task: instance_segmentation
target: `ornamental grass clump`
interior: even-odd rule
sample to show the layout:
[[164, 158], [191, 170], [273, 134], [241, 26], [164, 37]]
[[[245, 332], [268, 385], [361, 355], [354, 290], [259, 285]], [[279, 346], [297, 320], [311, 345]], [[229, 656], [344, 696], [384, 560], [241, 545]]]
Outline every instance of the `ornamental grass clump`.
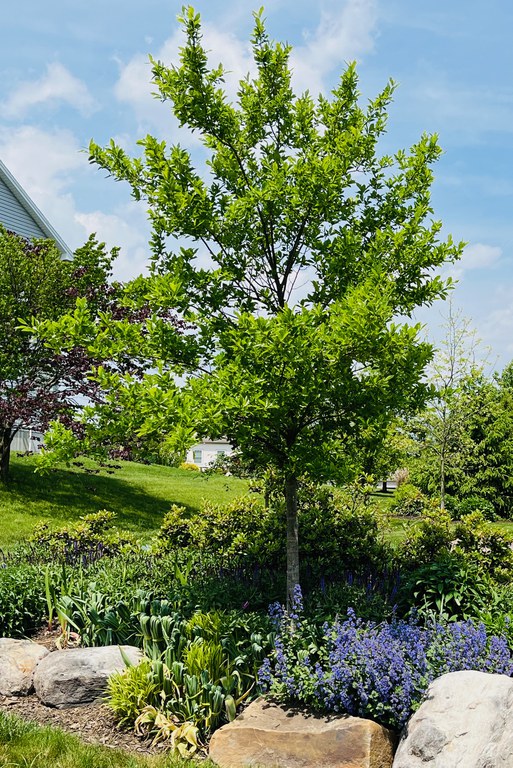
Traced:
[[505, 638], [488, 635], [484, 626], [468, 621], [443, 625], [435, 623], [422, 626], [416, 617], [377, 624], [361, 621], [350, 608], [346, 620], [327, 623], [317, 629], [303, 617], [300, 591], [296, 591], [295, 605], [289, 614], [277, 605], [271, 607], [271, 616], [276, 626], [275, 649], [260, 668], [259, 680], [262, 687], [276, 697], [287, 702], [305, 705], [318, 712], [345, 713], [372, 719], [388, 727], [401, 728], [420, 704], [430, 682], [441, 674], [461, 670], [474, 670], [513, 675], [513, 662]]

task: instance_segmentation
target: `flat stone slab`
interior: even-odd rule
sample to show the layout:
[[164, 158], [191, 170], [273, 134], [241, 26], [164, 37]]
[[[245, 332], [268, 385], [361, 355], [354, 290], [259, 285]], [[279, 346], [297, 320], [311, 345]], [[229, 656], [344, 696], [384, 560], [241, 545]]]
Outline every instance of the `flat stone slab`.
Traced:
[[[108, 679], [111, 674], [125, 669], [125, 664], [119, 646], [109, 646], [105, 647], [81, 648], [66, 649], [49, 654], [38, 664], [34, 676], [34, 687], [36, 695], [43, 704], [59, 708], [65, 708], [91, 703], [104, 696]], [[142, 653], [138, 648], [131, 646], [121, 646], [124, 653], [132, 664], [138, 664], [142, 657]]]
[[441, 676], [432, 683], [428, 690], [426, 699], [412, 717], [403, 731], [392, 768], [511, 768], [513, 764], [513, 680], [509, 676], [473, 671], [458, 671]]
[[24, 696], [29, 694], [33, 687], [33, 677], [37, 664], [49, 653], [47, 649], [29, 640], [20, 640], [8, 638], [0, 638], [0, 694], [7, 696]]
[[221, 768], [248, 768], [252, 766], [265, 768], [391, 768], [396, 740], [395, 734], [372, 721], [348, 716], [317, 717], [294, 709], [288, 709], [266, 699], [259, 699], [247, 707], [235, 721], [222, 727], [213, 734], [209, 749], [209, 757]]

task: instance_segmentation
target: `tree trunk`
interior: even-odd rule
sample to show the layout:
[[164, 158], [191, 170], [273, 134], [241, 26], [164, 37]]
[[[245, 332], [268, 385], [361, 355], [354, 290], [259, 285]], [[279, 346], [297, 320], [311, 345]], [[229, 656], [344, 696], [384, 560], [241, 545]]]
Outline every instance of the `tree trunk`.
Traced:
[[298, 481], [296, 476], [287, 476], [285, 483], [286, 517], [287, 517], [287, 544], [286, 548], [287, 558], [287, 581], [286, 585], [287, 597], [287, 610], [291, 608], [294, 596], [294, 589], [299, 583], [299, 556], [298, 533]]
[[441, 458], [440, 473], [440, 506], [442, 510], [445, 510], [445, 497], [446, 493], [445, 484], [445, 463], [443, 455]]
[[8, 481], [10, 457], [10, 449], [13, 435], [11, 428], [0, 427], [0, 481], [5, 484]]
[[383, 480], [382, 483], [382, 491], [383, 493], [387, 493], [388, 491], [387, 482], [388, 482], [387, 480]]

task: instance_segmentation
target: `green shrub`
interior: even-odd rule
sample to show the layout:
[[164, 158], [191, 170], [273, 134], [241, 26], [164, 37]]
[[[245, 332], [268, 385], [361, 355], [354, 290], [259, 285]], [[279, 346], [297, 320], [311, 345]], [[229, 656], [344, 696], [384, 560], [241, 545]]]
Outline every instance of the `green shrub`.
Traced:
[[270, 552], [263, 547], [273, 545], [272, 541], [267, 540], [268, 522], [272, 513], [265, 509], [261, 501], [253, 495], [245, 495], [225, 504], [216, 504], [210, 501], [204, 501], [200, 513], [190, 519], [190, 535], [193, 546], [201, 550], [218, 554], [224, 558], [248, 559], [253, 562], [263, 561]]
[[192, 542], [191, 525], [185, 507], [173, 504], [170, 509], [165, 515], [158, 533], [158, 551], [165, 552], [188, 546]]
[[460, 553], [444, 553], [433, 561], [419, 567], [409, 574], [401, 588], [399, 600], [406, 614], [414, 605], [423, 619], [434, 618], [437, 622], [457, 621], [477, 617], [486, 607], [492, 593], [492, 582], [488, 575], [475, 564], [467, 561]]
[[193, 472], [199, 472], [200, 468], [194, 463], [184, 461], [178, 465], [180, 469]]
[[432, 502], [415, 486], [409, 483], [403, 483], [397, 487], [389, 507], [391, 514], [397, 516], [418, 517], [432, 507]]
[[398, 549], [398, 557], [402, 567], [406, 570], [412, 570], [421, 565], [428, 564], [436, 560], [441, 556], [449, 552], [455, 537], [452, 531], [450, 516], [446, 510], [438, 509], [429, 509], [422, 518], [411, 527]]
[[26, 564], [0, 566], [0, 636], [7, 637], [20, 637], [32, 633], [41, 627], [44, 621], [46, 612], [44, 571], [42, 567]]
[[[304, 562], [304, 568], [311, 571], [314, 582], [322, 578], [339, 578], [344, 572], [359, 573], [371, 570], [383, 571], [391, 557], [390, 551], [381, 535], [379, 527], [379, 508], [367, 502], [367, 497], [352, 490], [342, 490], [326, 485], [317, 487], [305, 487], [300, 494], [299, 507], [299, 522], [300, 556]], [[282, 533], [283, 545], [285, 538]]]
[[504, 584], [493, 583], [490, 590], [486, 604], [478, 613], [476, 619], [484, 624], [489, 634], [504, 635], [507, 639], [509, 647], [513, 651], [513, 586], [510, 580], [508, 583]]
[[267, 527], [266, 522], [270, 515], [256, 496], [244, 495], [227, 504], [218, 504], [208, 501], [203, 502], [200, 513], [189, 516], [184, 508], [174, 505], [166, 515], [158, 535], [159, 551], [167, 552], [174, 549], [191, 545], [195, 550], [206, 551], [219, 555], [224, 558], [253, 559], [258, 563], [263, 553], [262, 546]]
[[494, 521], [498, 519], [498, 516], [495, 511], [493, 504], [488, 500], [478, 496], [472, 496], [455, 501], [456, 502], [453, 507], [453, 518], [459, 520], [472, 513], [477, 512], [481, 513], [484, 519], [488, 521]]
[[113, 522], [116, 517], [115, 513], [105, 510], [83, 516], [79, 523], [52, 530], [47, 523], [41, 523], [35, 526], [29, 542], [32, 558], [40, 555], [40, 559], [44, 562], [59, 560], [70, 563], [80, 563], [84, 561], [93, 561], [104, 556], [111, 556], [119, 553], [125, 548], [135, 546], [135, 537], [112, 528]]
[[[159, 534], [159, 552], [169, 552], [176, 548], [185, 547], [221, 558], [227, 566], [256, 566], [280, 571], [285, 564], [286, 518], [284, 507], [272, 495], [267, 508], [255, 495], [246, 495], [226, 504], [204, 503], [200, 513], [189, 516], [184, 509], [174, 506], [166, 516]], [[377, 509], [351, 494], [329, 486], [308, 486], [301, 488], [298, 507], [300, 555], [303, 581], [340, 576], [341, 572], [367, 569], [374, 566], [382, 570], [391, 554], [379, 534]]]
[[512, 536], [504, 531], [498, 530], [485, 520], [481, 512], [472, 512], [465, 516], [460, 522], [455, 525], [454, 534], [457, 550], [463, 553], [467, 560], [474, 563], [500, 581], [509, 581], [513, 572], [513, 555], [512, 548], [513, 540]]

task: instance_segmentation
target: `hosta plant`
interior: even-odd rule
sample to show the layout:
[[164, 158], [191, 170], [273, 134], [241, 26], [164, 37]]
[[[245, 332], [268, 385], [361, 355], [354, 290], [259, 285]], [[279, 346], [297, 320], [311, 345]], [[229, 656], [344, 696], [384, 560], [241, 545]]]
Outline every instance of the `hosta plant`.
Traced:
[[172, 735], [177, 743], [182, 743], [182, 737], [175, 727], [188, 723], [194, 726], [200, 739], [206, 739], [221, 723], [233, 720], [241, 703], [257, 691], [256, 676], [258, 668], [271, 647], [272, 639], [267, 623], [256, 615], [216, 612], [207, 613], [195, 612], [188, 620], [174, 610], [169, 602], [153, 600], [146, 606], [148, 610], [140, 615], [142, 642], [146, 658], [141, 669], [135, 671], [131, 668], [114, 678], [109, 685], [109, 703], [119, 719], [145, 729], [160, 740]]

